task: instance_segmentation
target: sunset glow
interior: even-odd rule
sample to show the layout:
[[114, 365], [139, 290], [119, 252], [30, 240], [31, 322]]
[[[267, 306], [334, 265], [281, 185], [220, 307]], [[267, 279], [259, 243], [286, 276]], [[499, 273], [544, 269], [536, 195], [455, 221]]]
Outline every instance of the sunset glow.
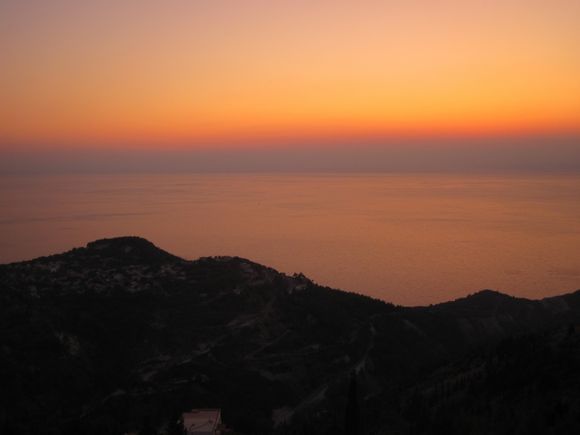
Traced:
[[3, 57], [0, 78], [0, 146], [4, 149], [79, 148], [173, 148], [240, 147], [351, 143], [394, 137], [477, 135], [579, 134], [580, 130], [580, 1], [570, 0], [401, 2], [357, 1], [262, 1], [80, 2], [56, 1], [3, 2], [0, 8], [0, 49]]

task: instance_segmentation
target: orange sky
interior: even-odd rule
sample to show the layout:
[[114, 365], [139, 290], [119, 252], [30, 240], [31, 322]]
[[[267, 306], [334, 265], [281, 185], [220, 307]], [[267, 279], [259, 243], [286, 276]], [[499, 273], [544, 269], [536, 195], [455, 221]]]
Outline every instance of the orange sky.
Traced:
[[395, 1], [283, 0], [115, 1], [34, 1], [4, 0], [0, 5], [0, 148], [37, 149], [55, 147], [95, 148], [234, 147], [261, 145], [328, 143], [350, 137], [352, 143], [385, 137], [415, 136], [580, 133], [580, 0]]

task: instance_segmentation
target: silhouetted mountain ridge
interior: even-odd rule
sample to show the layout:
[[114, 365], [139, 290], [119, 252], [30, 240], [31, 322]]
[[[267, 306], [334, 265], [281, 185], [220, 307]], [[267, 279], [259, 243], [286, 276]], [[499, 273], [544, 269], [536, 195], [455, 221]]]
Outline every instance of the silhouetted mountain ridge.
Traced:
[[567, 327], [580, 319], [580, 292], [537, 301], [515, 298], [488, 289], [451, 302], [425, 307], [400, 307], [367, 297], [319, 286], [301, 274], [290, 276], [240, 257], [205, 257], [191, 262], [175, 256], [136, 236], [91, 241], [86, 247], [25, 262], [0, 265], [0, 381], [4, 392], [0, 406], [0, 432], [5, 433], [120, 433], [141, 428], [145, 419], [160, 430], [174, 414], [192, 407], [222, 407], [224, 420], [241, 433], [304, 433], [316, 426], [316, 433], [343, 433], [340, 424], [351, 372], [358, 372], [359, 391], [364, 392], [365, 433], [379, 433], [385, 425], [407, 434], [413, 430], [403, 411], [407, 398], [440, 367], [450, 367], [475, 352], [487, 352], [503, 340]]

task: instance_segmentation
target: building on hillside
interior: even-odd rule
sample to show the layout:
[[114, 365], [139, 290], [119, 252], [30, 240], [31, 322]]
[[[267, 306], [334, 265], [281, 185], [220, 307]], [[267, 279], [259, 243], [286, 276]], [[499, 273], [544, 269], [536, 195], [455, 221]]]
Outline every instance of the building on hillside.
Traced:
[[189, 412], [183, 413], [183, 424], [187, 435], [220, 435], [222, 432], [221, 413], [221, 409], [193, 409]]

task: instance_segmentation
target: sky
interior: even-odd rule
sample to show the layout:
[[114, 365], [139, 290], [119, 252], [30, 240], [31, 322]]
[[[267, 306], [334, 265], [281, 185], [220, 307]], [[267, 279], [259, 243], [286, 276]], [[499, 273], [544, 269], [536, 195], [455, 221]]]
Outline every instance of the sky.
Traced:
[[362, 148], [371, 167], [375, 153], [396, 149], [418, 154], [434, 149], [472, 153], [491, 149], [499, 162], [505, 152], [555, 153], [563, 163], [578, 157], [580, 126], [580, 0], [443, 0], [439, 1], [243, 0], [154, 1], [4, 0], [0, 4], [0, 153], [28, 161], [42, 155], [80, 156], [141, 151], [152, 157], [163, 152], [223, 152], [232, 157], [247, 149], [249, 155], [277, 155], [294, 149], [308, 161], [309, 150], [346, 155]]

